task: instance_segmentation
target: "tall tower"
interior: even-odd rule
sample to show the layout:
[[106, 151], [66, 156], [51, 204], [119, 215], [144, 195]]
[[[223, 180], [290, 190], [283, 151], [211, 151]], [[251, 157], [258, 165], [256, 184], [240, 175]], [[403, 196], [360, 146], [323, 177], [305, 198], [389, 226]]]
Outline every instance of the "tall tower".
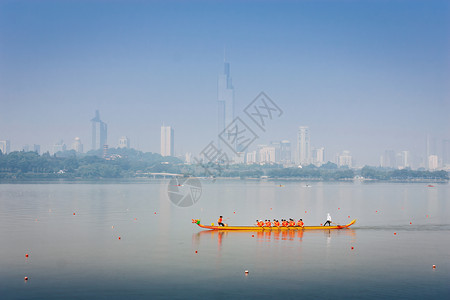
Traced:
[[310, 140], [309, 127], [307, 126], [300, 126], [299, 129], [297, 137], [297, 163], [301, 165], [306, 165], [311, 163], [311, 153]]
[[[219, 75], [218, 80], [218, 92], [217, 96], [218, 108], [218, 132], [219, 134], [233, 121], [234, 117], [234, 89], [232, 84], [232, 80], [230, 76], [230, 64], [224, 61], [224, 69], [223, 73]], [[218, 142], [220, 149], [221, 147], [220, 138]]]
[[174, 129], [169, 126], [164, 126], [164, 124], [161, 128], [161, 155], [164, 156], [174, 156]]
[[107, 143], [107, 124], [102, 121], [101, 121], [98, 110], [96, 110], [94, 119], [91, 119], [92, 127], [92, 145], [91, 149], [94, 150], [103, 149], [104, 145], [108, 144]]

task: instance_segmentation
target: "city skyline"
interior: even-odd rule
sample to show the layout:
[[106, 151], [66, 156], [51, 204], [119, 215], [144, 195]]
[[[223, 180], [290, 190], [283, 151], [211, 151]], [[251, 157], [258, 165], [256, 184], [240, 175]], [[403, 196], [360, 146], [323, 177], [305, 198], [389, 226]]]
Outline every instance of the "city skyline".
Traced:
[[[182, 154], [189, 152], [195, 156], [212, 140], [216, 141], [218, 133], [218, 76], [224, 75], [223, 48], [227, 51], [226, 63], [232, 64], [234, 116], [242, 116], [243, 109], [262, 91], [266, 92], [285, 112], [266, 132], [258, 132], [258, 144], [269, 145], [271, 141], [289, 140], [295, 146], [298, 126], [307, 125], [312, 132], [311, 146], [324, 148], [326, 159], [332, 161], [336, 155], [347, 149], [357, 165], [378, 165], [386, 150], [410, 152], [410, 161], [421, 159], [429, 163], [430, 149], [434, 147], [442, 160], [448, 160], [449, 120], [449, 52], [450, 5], [446, 1], [361, 3], [324, 1], [320, 3], [292, 2], [268, 2], [263, 5], [237, 1], [225, 4], [196, 2], [169, 4], [162, 2], [105, 5], [100, 1], [58, 4], [48, 1], [17, 3], [8, 1], [0, 3], [0, 140], [10, 140], [12, 150], [21, 150], [27, 145], [41, 145], [40, 152], [50, 151], [62, 139], [69, 146], [76, 136], [85, 144], [85, 151], [89, 149], [91, 137], [90, 119], [97, 108], [102, 112], [102, 121], [108, 125], [108, 147], [116, 147], [121, 136], [128, 136], [133, 143], [131, 147], [147, 152], [159, 153], [160, 123], [167, 122], [177, 129], [177, 153]], [[437, 141], [427, 142], [427, 134]]]

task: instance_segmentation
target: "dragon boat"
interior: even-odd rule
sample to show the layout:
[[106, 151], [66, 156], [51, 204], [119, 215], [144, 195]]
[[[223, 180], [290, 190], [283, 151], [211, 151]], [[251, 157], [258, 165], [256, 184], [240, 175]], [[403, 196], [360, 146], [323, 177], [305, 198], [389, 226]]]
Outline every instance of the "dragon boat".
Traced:
[[341, 229], [348, 228], [356, 222], [356, 219], [354, 219], [349, 223], [345, 225], [325, 226], [302, 226], [304, 227], [298, 226], [270, 226], [272, 227], [265, 226], [259, 227], [261, 226], [216, 226], [212, 225], [210, 226], [201, 224], [199, 219], [192, 219], [192, 223], [196, 224], [200, 227], [206, 229], [212, 230], [227, 231], [272, 231], [295, 230], [320, 230]]

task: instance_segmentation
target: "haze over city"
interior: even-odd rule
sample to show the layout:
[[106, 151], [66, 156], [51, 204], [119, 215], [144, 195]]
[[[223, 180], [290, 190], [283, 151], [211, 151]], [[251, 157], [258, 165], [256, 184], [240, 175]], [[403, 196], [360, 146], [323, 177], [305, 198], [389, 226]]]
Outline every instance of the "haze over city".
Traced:
[[449, 33], [450, 23], [450, 4], [445, 1], [281, 1], [182, 2], [178, 1], [79, 1], [3, 1], [0, 6], [0, 140], [11, 140], [11, 150], [21, 150], [24, 145], [40, 144], [42, 152], [51, 150], [52, 145], [62, 139], [69, 147], [77, 136], [88, 151], [91, 144], [91, 120], [99, 109], [101, 120], [108, 124], [108, 145], [116, 148], [120, 137], [129, 136], [132, 148], [159, 153], [161, 128], [164, 123], [175, 129], [175, 155], [197, 154], [211, 141], [216, 141], [218, 133], [218, 77], [223, 73], [224, 61], [229, 63], [234, 92], [235, 116], [245, 117], [244, 108], [263, 90], [283, 111], [282, 116], [271, 122], [265, 131], [257, 131], [259, 138], [252, 146], [289, 139], [295, 152], [299, 126], [309, 126], [312, 146], [325, 148], [325, 159], [332, 161], [335, 154], [348, 149], [358, 165], [379, 165], [380, 156], [387, 150], [408, 151], [418, 157], [426, 157], [427, 137], [434, 142], [437, 154], [441, 153], [442, 141], [450, 139], [449, 103], [450, 55]]

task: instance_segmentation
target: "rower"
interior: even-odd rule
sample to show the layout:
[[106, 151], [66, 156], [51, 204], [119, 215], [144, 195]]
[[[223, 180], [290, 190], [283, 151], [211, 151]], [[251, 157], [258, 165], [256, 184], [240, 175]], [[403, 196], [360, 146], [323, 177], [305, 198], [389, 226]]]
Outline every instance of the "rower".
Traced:
[[218, 226], [225, 226], [223, 222], [223, 216], [220, 216], [217, 222], [218, 224]]
[[302, 219], [299, 219], [298, 223], [297, 221], [297, 226], [302, 227], [304, 226], [304, 221], [303, 223]]
[[327, 221], [322, 225], [325, 226], [328, 224], [328, 226], [331, 226], [332, 220], [329, 212], [327, 215]]
[[295, 225], [295, 221], [292, 219], [290, 219], [289, 224], [290, 227], [294, 227]]
[[284, 219], [282, 219], [282, 225], [283, 227], [287, 227], [288, 226], [288, 222]]
[[263, 221], [257, 220], [257, 226], [262, 227], [263, 227], [264, 224]]
[[266, 220], [265, 225], [267, 227], [271, 227], [272, 226], [270, 220]]

